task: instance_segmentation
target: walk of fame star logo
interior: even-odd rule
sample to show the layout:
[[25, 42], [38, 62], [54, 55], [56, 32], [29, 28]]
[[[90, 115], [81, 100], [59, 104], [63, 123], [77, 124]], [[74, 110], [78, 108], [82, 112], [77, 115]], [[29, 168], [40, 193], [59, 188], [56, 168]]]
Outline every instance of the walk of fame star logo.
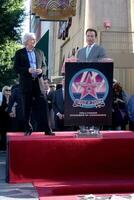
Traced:
[[95, 107], [98, 108], [98, 107], [100, 108], [105, 106], [105, 100], [108, 94], [109, 88], [108, 82], [107, 79], [102, 72], [92, 68], [88, 69], [86, 69], [78, 71], [73, 77], [70, 82], [69, 87], [69, 93], [74, 103], [73, 104], [74, 107], [78, 107], [91, 108]]

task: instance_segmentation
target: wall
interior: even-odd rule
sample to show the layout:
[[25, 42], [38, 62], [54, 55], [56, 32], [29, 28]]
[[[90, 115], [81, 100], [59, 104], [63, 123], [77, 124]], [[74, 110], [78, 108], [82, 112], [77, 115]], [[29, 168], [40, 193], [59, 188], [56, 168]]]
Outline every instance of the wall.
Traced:
[[114, 59], [114, 78], [120, 82], [123, 87], [128, 93], [128, 95], [132, 95], [130, 94], [134, 93], [134, 77], [133, 79], [134, 75], [134, 55], [133, 53], [127, 54], [129, 53], [109, 53], [110, 57]]
[[64, 57], [68, 57], [71, 53], [72, 49], [78, 47], [83, 47], [84, 41], [84, 28], [85, 14], [84, 16], [85, 10], [85, 0], [77, 0], [76, 17], [75, 15], [72, 19], [72, 24], [69, 30], [69, 37], [64, 40], [58, 39], [58, 31], [59, 25], [58, 21], [57, 24], [55, 21], [55, 30], [54, 28], [55, 35], [54, 33], [55, 41], [55, 48], [56, 46], [55, 53], [55, 67], [53, 76], [54, 75], [59, 75], [59, 74]]
[[108, 19], [111, 20], [112, 24], [112, 30], [121, 31], [128, 31], [128, 20], [130, 17], [128, 14], [129, 0], [98, 0], [86, 0], [88, 1], [88, 5], [87, 9], [89, 9], [88, 22], [89, 20], [88, 26], [97, 28], [98, 31], [104, 30], [103, 22]]
[[[69, 32], [69, 37], [65, 40], [57, 39], [58, 33], [58, 29], [59, 27], [57, 22], [54, 26], [55, 54], [55, 64], [53, 72], [53, 75], [59, 75], [60, 70], [62, 61], [64, 57], [68, 57], [73, 47], [82, 47], [86, 45], [85, 40], [85, 30], [90, 27], [97, 29], [98, 33], [100, 33], [98, 39], [98, 43], [100, 43], [107, 49], [108, 55], [114, 59], [114, 75], [116, 79], [120, 81], [123, 86], [131, 96], [134, 90], [134, 82], [132, 77], [134, 77], [133, 57], [134, 41], [132, 33], [127, 34], [127, 32], [130, 32], [134, 30], [134, 19], [133, 21], [134, 13], [133, 15], [134, 0], [77, 0], [77, 10], [76, 15], [77, 16], [73, 17], [72, 25]], [[111, 28], [108, 30], [105, 29], [104, 24], [104, 20], [111, 20]], [[113, 32], [123, 33], [117, 36], [117, 34], [113, 34]], [[102, 34], [104, 31], [111, 34]]]

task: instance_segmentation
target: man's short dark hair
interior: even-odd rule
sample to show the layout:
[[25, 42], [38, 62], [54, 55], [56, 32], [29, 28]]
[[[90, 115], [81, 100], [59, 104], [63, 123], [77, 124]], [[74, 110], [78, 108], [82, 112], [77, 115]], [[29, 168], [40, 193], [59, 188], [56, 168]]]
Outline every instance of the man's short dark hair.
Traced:
[[51, 82], [49, 78], [45, 77], [43, 77], [43, 80], [46, 81], [47, 80], [49, 84]]
[[95, 33], [95, 37], [97, 37], [97, 31], [95, 29], [89, 28], [86, 30], [86, 34], [87, 36], [87, 32], [94, 32]]

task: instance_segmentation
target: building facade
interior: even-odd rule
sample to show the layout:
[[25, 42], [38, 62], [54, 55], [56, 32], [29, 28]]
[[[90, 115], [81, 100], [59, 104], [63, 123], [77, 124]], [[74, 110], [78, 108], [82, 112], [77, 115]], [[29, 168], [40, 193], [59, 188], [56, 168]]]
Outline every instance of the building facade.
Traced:
[[[118, 80], [126, 91], [131, 95], [134, 91], [134, 82], [133, 78], [134, 72], [134, 65], [133, 67], [134, 59], [134, 16], [133, 12], [134, 4], [134, 0], [98, 0], [77, 0], [76, 12], [76, 16], [73, 17], [66, 22], [48, 22], [42, 21], [40, 28], [40, 38], [45, 32], [43, 27], [48, 27], [50, 35], [49, 38], [49, 58], [48, 60], [49, 76], [59, 76], [61, 73], [61, 69], [64, 59], [71, 56], [72, 50], [73, 48], [77, 49], [82, 47], [86, 45], [85, 38], [85, 32], [88, 27], [93, 28], [97, 30], [98, 34], [98, 44], [103, 45], [106, 49], [109, 57], [111, 57], [114, 61], [114, 78]], [[49, 28], [47, 23], [51, 24]]]

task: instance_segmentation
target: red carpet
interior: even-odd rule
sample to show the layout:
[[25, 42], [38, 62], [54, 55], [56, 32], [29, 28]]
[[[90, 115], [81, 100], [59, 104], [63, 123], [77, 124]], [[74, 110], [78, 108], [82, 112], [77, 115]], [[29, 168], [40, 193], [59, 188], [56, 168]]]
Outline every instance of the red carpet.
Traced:
[[75, 194], [82, 193], [80, 194], [91, 193], [111, 193], [134, 192], [134, 133], [129, 131], [116, 132], [114, 131], [103, 131], [103, 138], [75, 138], [75, 133], [71, 132], [61, 133], [56, 133], [56, 136], [44, 136], [43, 134], [35, 133], [31, 136], [23, 136], [21, 132], [20, 135], [12, 133], [8, 134], [8, 146], [9, 168], [9, 182], [11, 183], [34, 182], [40, 197], [55, 195]]
[[98, 194], [117, 193], [129, 193], [134, 191], [134, 180], [116, 180], [115, 182], [115, 179], [111, 180], [100, 180], [98, 179], [93, 181], [91, 180], [83, 180], [75, 181], [77, 180], [67, 181], [59, 181], [47, 182], [47, 181], [43, 183], [35, 182], [34, 185], [40, 197], [54, 196], [61, 195], [73, 195], [81, 193], [82, 194]]

